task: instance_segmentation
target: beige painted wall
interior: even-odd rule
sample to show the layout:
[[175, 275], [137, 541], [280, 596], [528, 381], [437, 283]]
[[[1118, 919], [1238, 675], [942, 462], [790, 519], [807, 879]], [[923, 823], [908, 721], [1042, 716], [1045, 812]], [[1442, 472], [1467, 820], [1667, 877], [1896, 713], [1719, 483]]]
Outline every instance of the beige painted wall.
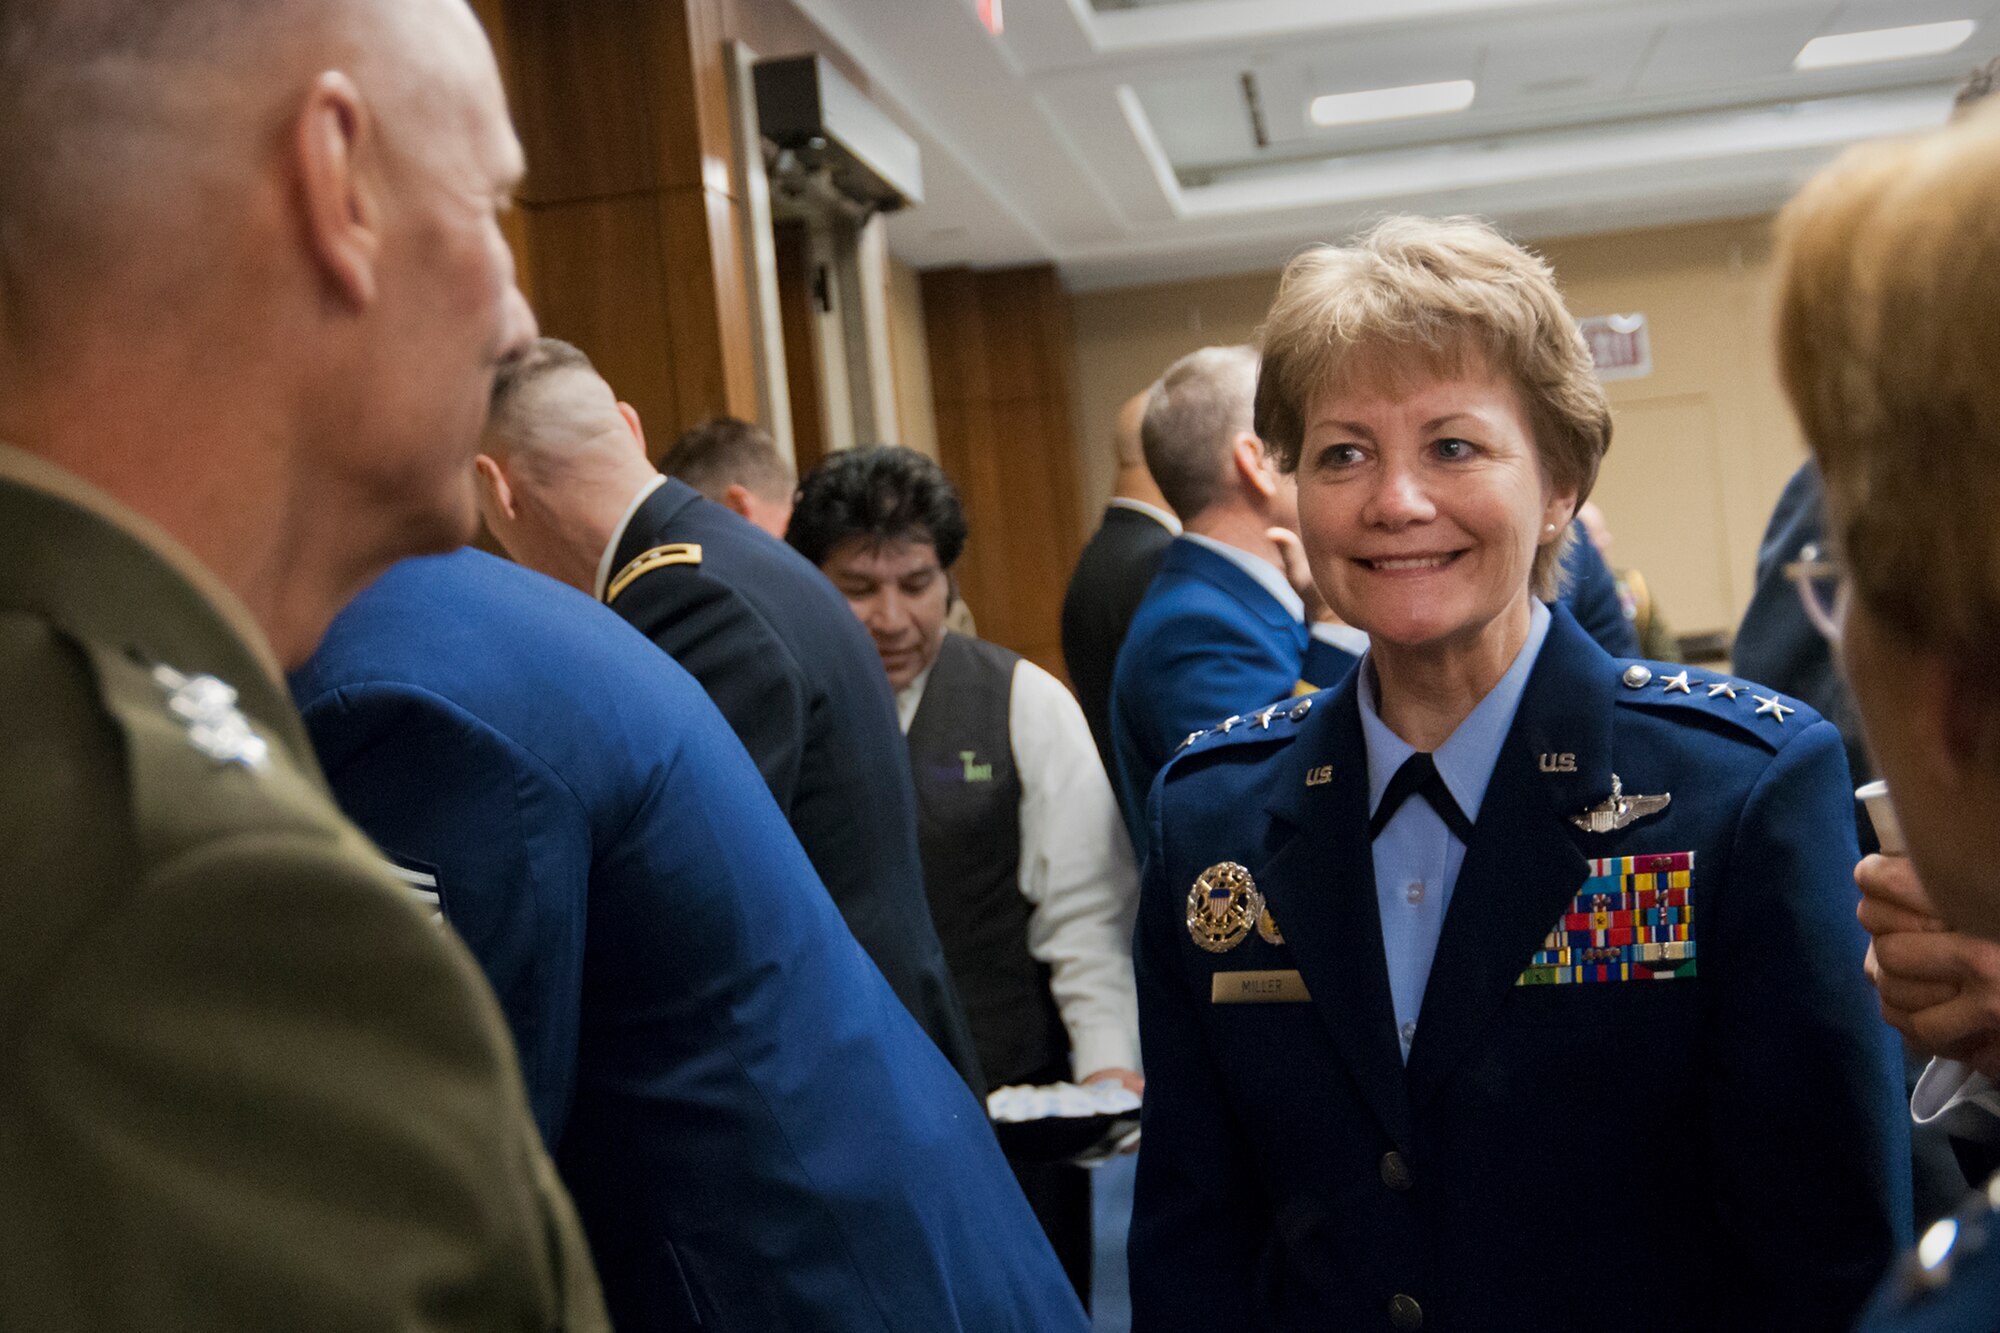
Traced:
[[890, 350], [900, 439], [892, 441], [924, 453], [936, 460], [939, 450], [925, 320], [919, 276], [915, 269], [892, 258], [888, 267], [888, 317]]
[[[1734, 628], [1750, 596], [1757, 544], [1778, 492], [1805, 453], [1776, 381], [1769, 337], [1770, 242], [1767, 218], [1564, 240], [1538, 246], [1553, 262], [1573, 312], [1580, 316], [1643, 312], [1650, 320], [1654, 373], [1609, 384], [1617, 425], [1595, 495], [1616, 538], [1613, 563], [1640, 568], [1677, 633]], [[1091, 529], [1112, 482], [1111, 425], [1117, 406], [1179, 355], [1202, 344], [1251, 340], [1276, 285], [1275, 273], [1079, 294], [1075, 299], [1076, 389], [1083, 503]]]

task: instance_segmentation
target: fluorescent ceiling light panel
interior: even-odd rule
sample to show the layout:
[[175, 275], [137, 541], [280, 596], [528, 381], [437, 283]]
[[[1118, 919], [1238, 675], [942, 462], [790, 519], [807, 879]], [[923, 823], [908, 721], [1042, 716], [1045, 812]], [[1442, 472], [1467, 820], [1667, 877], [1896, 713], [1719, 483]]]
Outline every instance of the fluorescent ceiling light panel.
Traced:
[[1968, 40], [1977, 26], [1975, 21], [1968, 19], [1818, 37], [1808, 42], [1795, 57], [1794, 68], [1800, 70], [1819, 69], [1943, 54], [1955, 50]]
[[1314, 97], [1307, 111], [1314, 124], [1323, 128], [1449, 113], [1466, 109], [1474, 101], [1475, 85], [1471, 80], [1458, 80]]

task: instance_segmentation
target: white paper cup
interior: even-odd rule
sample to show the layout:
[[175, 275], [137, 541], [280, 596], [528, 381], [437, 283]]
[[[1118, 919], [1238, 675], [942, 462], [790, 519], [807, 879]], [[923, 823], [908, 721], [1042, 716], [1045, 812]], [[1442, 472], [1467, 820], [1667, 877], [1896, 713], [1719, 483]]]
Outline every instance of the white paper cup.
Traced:
[[1908, 855], [1886, 782], [1878, 780], [1857, 788], [1855, 797], [1865, 805], [1882, 852], [1891, 855]]

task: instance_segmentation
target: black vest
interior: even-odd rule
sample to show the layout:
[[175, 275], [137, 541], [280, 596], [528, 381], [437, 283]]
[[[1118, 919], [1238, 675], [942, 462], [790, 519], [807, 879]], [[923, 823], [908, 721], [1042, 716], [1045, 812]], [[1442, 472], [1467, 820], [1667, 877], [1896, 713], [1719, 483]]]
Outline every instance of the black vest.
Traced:
[[917, 795], [919, 842], [929, 905], [989, 1087], [1067, 1079], [1068, 1038], [1049, 990], [1049, 970], [1029, 955], [1027, 930], [1032, 908], [1019, 890], [1021, 783], [1013, 761], [1009, 717], [1012, 681], [1019, 655], [983, 641], [948, 632], [907, 735]]

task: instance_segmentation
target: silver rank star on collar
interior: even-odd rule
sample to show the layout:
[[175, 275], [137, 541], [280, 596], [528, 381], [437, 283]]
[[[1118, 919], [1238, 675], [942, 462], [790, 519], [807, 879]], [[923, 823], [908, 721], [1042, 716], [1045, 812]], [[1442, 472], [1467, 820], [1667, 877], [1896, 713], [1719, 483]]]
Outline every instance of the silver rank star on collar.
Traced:
[[261, 774], [270, 768], [269, 746], [236, 706], [238, 693], [214, 675], [200, 674], [190, 677], [163, 664], [152, 667], [152, 679], [166, 693], [167, 710], [187, 727], [190, 743], [199, 751], [220, 764], [236, 764]]
[[1737, 688], [1730, 682], [1725, 680], [1712, 683], [1708, 689], [1708, 698], [1725, 697], [1733, 701], [1737, 695]]
[[1685, 668], [1674, 675], [1661, 678], [1663, 692], [1678, 692], [1686, 694], [1691, 692], [1690, 688], [1689, 673]]
[[1576, 826], [1590, 833], [1606, 833], [1623, 829], [1636, 820], [1653, 814], [1667, 807], [1671, 800], [1671, 794], [1624, 796], [1620, 777], [1613, 772], [1611, 779], [1611, 793], [1604, 801], [1571, 818]]

